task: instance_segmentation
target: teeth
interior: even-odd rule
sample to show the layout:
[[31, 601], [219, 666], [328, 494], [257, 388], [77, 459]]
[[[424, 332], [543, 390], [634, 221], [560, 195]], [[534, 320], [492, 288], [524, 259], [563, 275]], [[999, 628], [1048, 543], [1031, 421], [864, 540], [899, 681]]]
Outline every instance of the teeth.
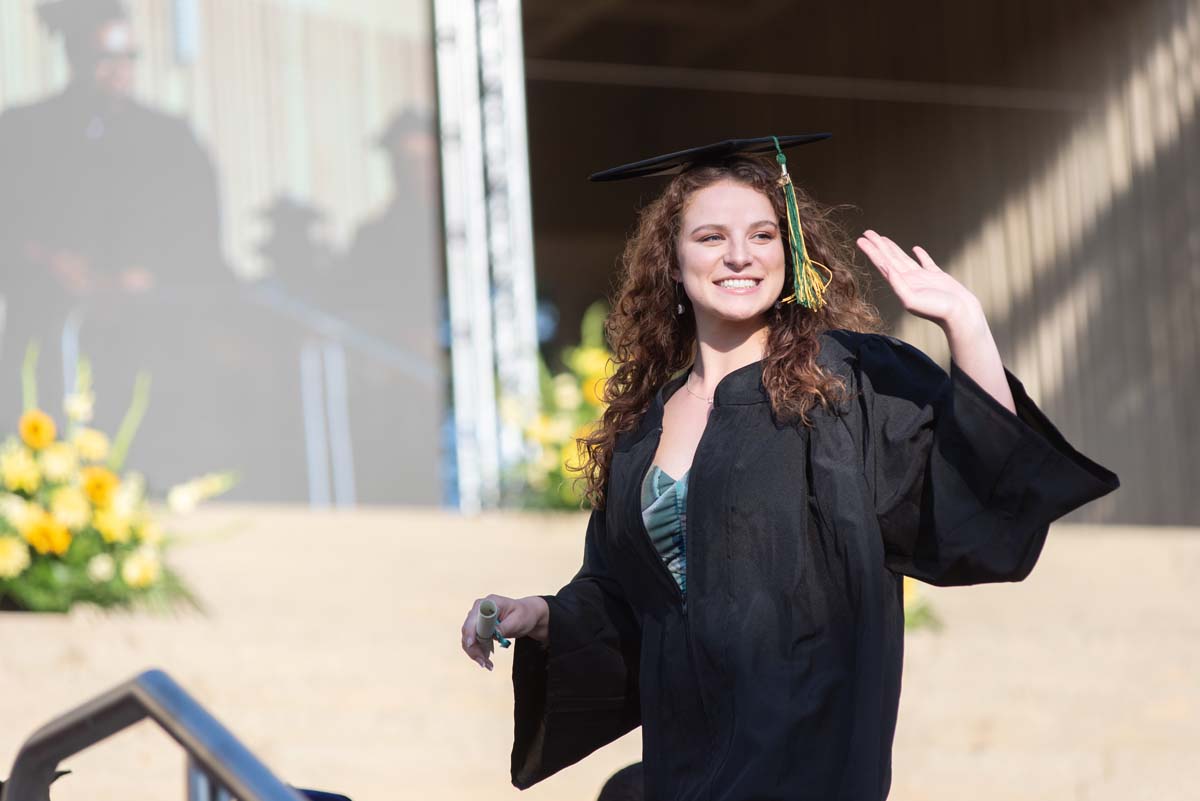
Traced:
[[718, 285], [724, 287], [736, 288], [743, 287], [754, 287], [758, 282], [753, 279], [728, 279], [720, 282]]

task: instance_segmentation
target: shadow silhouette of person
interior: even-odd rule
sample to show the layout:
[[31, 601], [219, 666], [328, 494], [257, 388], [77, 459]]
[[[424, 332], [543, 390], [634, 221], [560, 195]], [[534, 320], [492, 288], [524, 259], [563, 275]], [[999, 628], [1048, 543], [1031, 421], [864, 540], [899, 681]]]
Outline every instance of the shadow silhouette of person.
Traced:
[[306, 302], [319, 307], [325, 306], [334, 278], [335, 261], [332, 247], [328, 243], [326, 229], [328, 215], [316, 204], [281, 193], [258, 212], [266, 226], [266, 233], [255, 249], [280, 285]]
[[215, 167], [185, 121], [144, 104], [134, 97], [135, 63], [140, 54], [128, 13], [121, 0], [54, 0], [35, 7], [48, 33], [62, 39], [70, 76], [66, 87], [54, 95], [0, 111], [0, 293], [4, 294], [5, 334], [0, 341], [0, 378], [6, 388], [16, 385], [14, 368], [30, 339], [41, 340], [43, 353], [56, 351], [67, 313], [83, 304], [91, 317], [123, 317], [130, 308], [151, 309], [158, 303], [136, 302], [189, 293], [196, 288], [229, 288], [233, 278], [222, 255], [218, 188]]
[[403, 109], [394, 115], [374, 142], [387, 158], [393, 191], [385, 207], [358, 227], [344, 256], [341, 299], [347, 313], [373, 333], [394, 344], [422, 347], [438, 324], [431, 310], [439, 308], [440, 241], [437, 163], [438, 147], [432, 114], [414, 109]]
[[445, 317], [445, 301], [441, 275], [441, 242], [438, 181], [438, 146], [433, 115], [427, 111], [409, 108], [396, 112], [372, 143], [386, 156], [393, 189], [385, 205], [358, 226], [342, 258], [327, 296], [336, 313], [384, 345], [391, 353], [390, 360], [358, 348], [348, 353], [347, 370], [351, 432], [359, 503], [439, 503], [442, 495], [441, 478], [428, 466], [442, 448], [437, 420], [443, 413], [445, 388], [442, 379], [444, 355], [439, 333]]

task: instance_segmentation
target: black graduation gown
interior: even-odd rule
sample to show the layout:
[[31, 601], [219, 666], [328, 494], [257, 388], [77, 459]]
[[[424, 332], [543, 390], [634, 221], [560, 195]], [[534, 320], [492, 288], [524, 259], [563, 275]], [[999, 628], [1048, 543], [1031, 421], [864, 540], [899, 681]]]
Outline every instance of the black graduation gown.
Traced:
[[641, 724], [647, 799], [732, 801], [882, 799], [889, 793], [891, 750], [900, 692], [903, 640], [902, 573], [939, 586], [1022, 580], [1034, 567], [1051, 521], [1119, 486], [1116, 476], [1073, 449], [1007, 372], [1018, 414], [1008, 412], [954, 364], [949, 375], [917, 349], [891, 337], [834, 331], [822, 337], [821, 362], [847, 378], [856, 396], [837, 415], [817, 411], [812, 429], [775, 423], [756, 361], [722, 379], [689, 476], [686, 605], [642, 527], [638, 488], [658, 446], [664, 402], [683, 383], [680, 375], [661, 389], [635, 430], [619, 437], [611, 465], [607, 509], [591, 514], [582, 569], [558, 594], [546, 597], [550, 609], [548, 646], [520, 638], [514, 656], [515, 740], [512, 755], [512, 783], [525, 789]]

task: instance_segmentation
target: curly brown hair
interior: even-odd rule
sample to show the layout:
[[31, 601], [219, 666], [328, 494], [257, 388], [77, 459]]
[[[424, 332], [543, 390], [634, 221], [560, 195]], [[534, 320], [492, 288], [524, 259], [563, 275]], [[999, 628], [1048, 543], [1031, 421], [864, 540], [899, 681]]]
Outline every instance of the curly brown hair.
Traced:
[[[694, 361], [696, 342], [695, 318], [688, 302], [682, 315], [674, 314], [677, 297], [671, 269], [677, 262], [676, 245], [684, 209], [694, 192], [727, 179], [757, 190], [771, 200], [784, 240], [788, 278], [780, 297], [789, 295], [792, 275], [785, 200], [778, 186], [779, 168], [764, 159], [741, 156], [719, 163], [691, 168], [675, 176], [659, 197], [640, 211], [636, 231], [626, 243], [613, 306], [605, 325], [616, 371], [604, 385], [603, 398], [607, 405], [600, 422], [589, 436], [577, 440], [585, 461], [578, 469], [586, 483], [585, 498], [596, 510], [605, 507], [608, 473], [617, 436], [635, 427], [660, 387]], [[769, 329], [763, 361], [763, 380], [775, 418], [792, 424], [811, 425], [809, 413], [817, 404], [828, 408], [845, 397], [844, 382], [818, 366], [819, 334], [830, 329], [878, 332], [882, 328], [877, 309], [861, 296], [852, 242], [832, 216], [841, 209], [822, 205], [797, 186], [795, 192], [809, 257], [827, 266], [833, 274], [822, 309], [813, 312], [791, 303], [767, 315]]]

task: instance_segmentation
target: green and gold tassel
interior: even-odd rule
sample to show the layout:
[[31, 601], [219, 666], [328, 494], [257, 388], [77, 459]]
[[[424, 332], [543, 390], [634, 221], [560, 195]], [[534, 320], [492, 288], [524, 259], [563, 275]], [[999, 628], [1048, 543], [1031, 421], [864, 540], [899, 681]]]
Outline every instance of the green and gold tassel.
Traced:
[[[772, 137], [777, 151], [776, 159], [780, 165], [782, 173], [778, 182], [784, 191], [787, 210], [789, 241], [792, 258], [794, 293], [782, 299], [783, 304], [797, 302], [808, 310], [818, 310], [825, 305], [824, 294], [832, 279], [832, 271], [826, 266], [809, 258], [803, 236], [794, 189], [786, 164], [786, 158], [776, 137]], [[828, 275], [824, 277], [817, 271], [818, 266]]]

